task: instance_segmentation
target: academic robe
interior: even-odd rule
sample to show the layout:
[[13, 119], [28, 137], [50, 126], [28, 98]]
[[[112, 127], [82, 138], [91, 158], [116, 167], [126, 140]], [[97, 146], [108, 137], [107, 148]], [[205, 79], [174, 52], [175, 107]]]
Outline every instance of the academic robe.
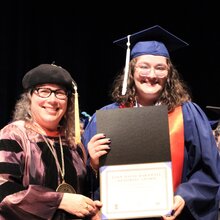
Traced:
[[[58, 169], [53, 155], [41, 135], [30, 129], [26, 129], [24, 121], [17, 121], [9, 124], [0, 130], [0, 220], [37, 220], [43, 219], [47, 220], [74, 219], [79, 219], [79, 218], [57, 209], [64, 194], [56, 192], [56, 189], [59, 184], [60, 178], [58, 174]], [[87, 177], [92, 177], [92, 169], [86, 166], [82, 159], [82, 151], [80, 148], [74, 149], [69, 147], [62, 137], [65, 167], [65, 182], [69, 184], [74, 188], [76, 192], [88, 196], [91, 194], [90, 179]], [[57, 153], [60, 165], [61, 165], [60, 148], [58, 138], [53, 138], [55, 142], [55, 146], [54, 147]]]
[[[185, 207], [178, 219], [183, 220], [218, 220], [218, 208], [220, 175], [220, 159], [210, 125], [207, 117], [200, 107], [196, 103], [190, 102], [185, 102], [182, 106], [183, 123], [184, 133], [184, 152], [183, 167], [181, 177], [181, 182], [174, 193], [176, 195], [180, 195], [185, 201]], [[82, 140], [85, 147], [90, 139], [97, 133], [96, 122], [96, 113], [94, 113], [84, 132]], [[118, 103], [112, 103], [102, 108], [102, 110], [119, 108]], [[94, 195], [95, 198], [99, 198], [99, 190]]]

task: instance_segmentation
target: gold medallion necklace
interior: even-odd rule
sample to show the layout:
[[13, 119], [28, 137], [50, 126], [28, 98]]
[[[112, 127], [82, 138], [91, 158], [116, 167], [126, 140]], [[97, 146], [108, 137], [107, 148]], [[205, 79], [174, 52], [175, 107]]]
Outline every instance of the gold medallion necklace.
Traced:
[[59, 173], [60, 173], [62, 181], [61, 182], [58, 186], [56, 190], [57, 192], [76, 193], [75, 189], [69, 184], [65, 182], [65, 178], [64, 180], [65, 174], [65, 169], [64, 156], [62, 142], [60, 134], [59, 137], [59, 141], [61, 156], [61, 163], [62, 163], [61, 167], [59, 161], [57, 157], [56, 151], [53, 146], [47, 139], [44, 135], [41, 134], [42, 137], [49, 148], [55, 160], [57, 166], [58, 172]]

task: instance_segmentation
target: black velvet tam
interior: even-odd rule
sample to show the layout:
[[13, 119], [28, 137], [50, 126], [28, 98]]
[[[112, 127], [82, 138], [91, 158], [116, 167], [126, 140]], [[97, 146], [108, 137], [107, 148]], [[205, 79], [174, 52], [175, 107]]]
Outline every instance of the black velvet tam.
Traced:
[[42, 64], [32, 69], [25, 74], [22, 81], [23, 88], [26, 89], [32, 88], [36, 86], [37, 85], [49, 83], [61, 85], [62, 86], [68, 90], [73, 90], [72, 84], [73, 80], [69, 72], [63, 68], [59, 66], [52, 64]]

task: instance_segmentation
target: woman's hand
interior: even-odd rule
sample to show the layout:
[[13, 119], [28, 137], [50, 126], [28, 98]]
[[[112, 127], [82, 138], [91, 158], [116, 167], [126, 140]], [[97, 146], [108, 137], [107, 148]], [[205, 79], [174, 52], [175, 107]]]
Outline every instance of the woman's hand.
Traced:
[[172, 220], [176, 219], [176, 217], [180, 214], [183, 209], [185, 205], [185, 201], [184, 200], [181, 196], [177, 195], [174, 198], [174, 203], [172, 209], [173, 210], [171, 214], [172, 215], [167, 216], [163, 216], [163, 219], [166, 220]]
[[101, 206], [102, 208], [102, 203], [99, 201], [98, 200], [94, 201], [91, 199], [87, 197], [80, 194], [64, 193], [60, 204], [58, 208], [61, 209], [62, 209], [69, 213], [77, 216], [81, 218], [83, 218], [86, 216], [92, 216], [92, 219], [97, 220], [98, 220], [100, 216], [99, 213]]
[[96, 200], [94, 201], [96, 205], [96, 207], [95, 214], [91, 216], [91, 220], [101, 220], [101, 215], [100, 210], [102, 206], [102, 203], [100, 201]]
[[88, 151], [90, 156], [90, 163], [93, 169], [94, 169], [97, 171], [99, 167], [99, 158], [103, 155], [107, 154], [109, 152], [110, 148], [109, 146], [111, 142], [112, 141], [103, 134], [101, 133], [98, 134], [94, 135], [89, 142], [87, 146], [88, 147]]

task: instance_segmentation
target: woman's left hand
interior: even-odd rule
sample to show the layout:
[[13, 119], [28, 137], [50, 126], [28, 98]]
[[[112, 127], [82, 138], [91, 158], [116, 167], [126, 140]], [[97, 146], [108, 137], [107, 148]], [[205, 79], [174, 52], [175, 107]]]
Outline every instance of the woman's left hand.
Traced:
[[88, 143], [87, 148], [88, 146], [88, 150], [90, 157], [91, 160], [90, 163], [93, 169], [98, 170], [99, 166], [99, 158], [103, 155], [107, 154], [109, 152], [110, 148], [109, 146], [111, 142], [110, 139], [111, 138], [106, 138], [106, 136], [104, 134], [100, 133], [95, 135], [94, 135]]

